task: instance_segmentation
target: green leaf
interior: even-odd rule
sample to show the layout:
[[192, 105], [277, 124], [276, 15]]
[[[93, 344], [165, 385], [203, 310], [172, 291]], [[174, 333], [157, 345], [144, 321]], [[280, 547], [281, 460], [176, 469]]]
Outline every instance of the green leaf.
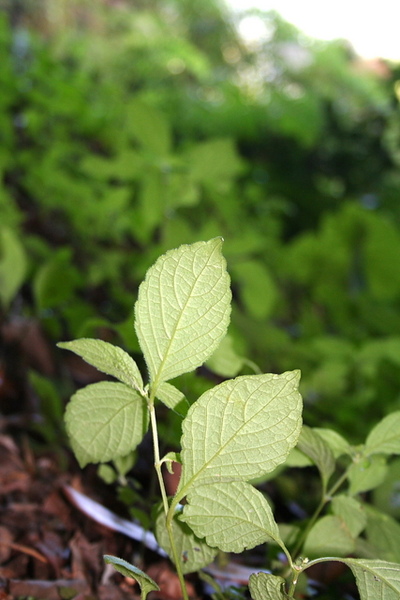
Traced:
[[346, 559], [341, 562], [349, 566], [355, 576], [361, 600], [400, 600], [400, 565], [395, 563], [378, 560], [352, 559]]
[[44, 310], [62, 305], [69, 301], [74, 295], [75, 291], [79, 284], [81, 279], [79, 272], [73, 265], [72, 258], [72, 250], [69, 248], [62, 248], [54, 253], [48, 261], [43, 264], [37, 272], [33, 284], [33, 288], [36, 304], [40, 310]]
[[8, 307], [24, 280], [27, 268], [27, 264], [26, 255], [23, 247], [16, 235], [11, 229], [5, 228], [0, 228], [0, 301], [5, 309]]
[[87, 386], [73, 395], [66, 409], [65, 418], [66, 427], [73, 449], [81, 467], [90, 462], [106, 462], [119, 456], [125, 456], [137, 446], [141, 441], [148, 425], [148, 413], [146, 403], [136, 391], [122, 383], [106, 382], [101, 382]]
[[363, 505], [355, 499], [351, 497], [343, 495], [340, 495], [333, 498], [331, 502], [332, 512], [344, 522], [351, 536], [355, 539], [364, 530], [367, 523], [367, 516]]
[[383, 418], [371, 431], [367, 438], [365, 446], [365, 452], [367, 455], [378, 454], [400, 454], [400, 411], [396, 411]]
[[223, 383], [204, 393], [191, 407], [183, 423], [182, 456], [183, 469], [180, 488], [186, 490], [192, 485], [229, 479], [247, 481], [261, 476], [283, 463], [292, 447], [296, 444], [300, 432], [302, 403], [298, 388], [300, 374], [298, 370], [278, 375], [270, 374], [243, 376]]
[[214, 139], [196, 145], [189, 151], [187, 157], [190, 174], [194, 181], [216, 185], [220, 185], [224, 180], [228, 180], [239, 174], [243, 167], [243, 164], [237, 152], [231, 139]]
[[269, 317], [274, 308], [278, 297], [276, 285], [264, 264], [258, 261], [250, 260], [234, 265], [233, 274], [238, 281], [239, 285], [239, 292], [248, 311], [255, 319], [265, 319]]
[[210, 546], [217, 547], [222, 551], [238, 553], [263, 543], [269, 539], [281, 543], [278, 527], [275, 521], [270, 507], [264, 496], [250, 484], [243, 481], [229, 481], [218, 483], [211, 483], [193, 486], [187, 497], [188, 502], [184, 507], [182, 520], [187, 523], [197, 536], [205, 539]]
[[377, 556], [382, 559], [400, 563], [400, 524], [395, 519], [372, 508], [373, 507], [366, 507], [367, 517], [366, 537], [368, 541], [375, 550]]
[[346, 556], [353, 552], [355, 547], [354, 540], [342, 519], [336, 516], [324, 516], [315, 523], [308, 535], [302, 553], [309, 557], [332, 556]]
[[158, 585], [145, 573], [133, 565], [122, 559], [111, 555], [104, 555], [103, 558], [106, 563], [111, 565], [124, 576], [135, 579], [139, 585], [141, 590], [141, 600], [145, 600], [148, 594], [153, 591], [159, 591], [160, 589]]
[[327, 484], [335, 468], [335, 458], [329, 446], [322, 438], [319, 434], [309, 427], [303, 426], [298, 442], [297, 447], [314, 462], [320, 472], [324, 489], [326, 489]]
[[143, 394], [143, 381], [138, 368], [134, 360], [122, 349], [107, 342], [97, 339], [84, 338], [68, 342], [61, 342], [57, 344], [58, 347], [69, 350], [80, 356], [87, 362], [102, 372], [112, 376], [118, 379], [129, 386], [134, 388]]
[[285, 591], [285, 580], [281, 577], [266, 573], [261, 572], [256, 574], [252, 574], [249, 579], [249, 588], [251, 596], [254, 600], [286, 600], [290, 598]]
[[245, 362], [243, 358], [236, 353], [233, 347], [233, 340], [231, 336], [226, 335], [216, 350], [207, 362], [207, 366], [215, 373], [223, 377], [229, 378], [234, 377], [240, 372], [243, 367]]
[[168, 154], [171, 148], [171, 135], [169, 123], [162, 113], [150, 106], [135, 98], [131, 102], [129, 106], [130, 117], [128, 125], [128, 130], [145, 150], [153, 152], [154, 154], [162, 156]]
[[382, 483], [385, 478], [387, 471], [387, 466], [385, 457], [378, 455], [373, 455], [368, 458], [362, 456], [350, 466], [348, 473], [349, 487], [349, 493], [353, 495], [373, 489]]
[[350, 444], [339, 434], [335, 431], [328, 428], [313, 428], [314, 431], [319, 434], [332, 450], [335, 459], [344, 454], [350, 454], [351, 450]]
[[135, 308], [137, 336], [149, 370], [151, 380], [156, 390], [160, 383], [196, 368], [209, 358], [224, 336], [229, 322], [231, 295], [225, 260], [221, 253], [222, 240], [218, 238], [205, 242], [199, 242], [192, 245], [184, 245], [161, 256], [149, 270], [139, 289], [139, 295]]
[[190, 406], [188, 401], [185, 397], [183, 393], [174, 386], [168, 383], [164, 382], [158, 386], [157, 391], [157, 398], [164, 404], [169, 408], [173, 410], [178, 414], [185, 417], [187, 413]]
[[[196, 537], [191, 529], [184, 523], [178, 519], [178, 512], [172, 521], [172, 533], [177, 551], [180, 561], [180, 566], [184, 574], [194, 572], [206, 566], [212, 562], [217, 554], [217, 550], [207, 545], [204, 541]], [[155, 523], [155, 533], [158, 543], [167, 553], [172, 559], [172, 550], [168, 533], [165, 523], [165, 514], [161, 509]]]

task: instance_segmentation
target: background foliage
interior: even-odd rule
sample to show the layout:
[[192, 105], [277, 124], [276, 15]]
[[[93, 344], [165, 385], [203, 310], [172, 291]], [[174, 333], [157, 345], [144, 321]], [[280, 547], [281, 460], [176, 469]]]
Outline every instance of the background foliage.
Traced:
[[[310, 40], [274, 14], [252, 13], [265, 24], [265, 39], [247, 45], [239, 38], [232, 15], [213, 0], [138, 0], [131, 2], [78, 2], [5, 3], [0, 23], [0, 166], [0, 292], [2, 337], [8, 324], [20, 318], [37, 321], [53, 346], [56, 341], [89, 335], [115, 341], [135, 355], [138, 350], [131, 319], [139, 282], [154, 259], [169, 248], [222, 235], [234, 292], [232, 323], [223, 347], [196, 377], [184, 376], [183, 386], [190, 401], [210, 385], [210, 378], [223, 378], [253, 371], [253, 362], [265, 373], [301, 368], [306, 423], [340, 430], [357, 444], [383, 415], [400, 407], [400, 300], [399, 119], [397, 66], [377, 62], [374, 69], [359, 60], [345, 42], [322, 43]], [[43, 399], [65, 392], [57, 376], [50, 390], [36, 372], [31, 381]]]

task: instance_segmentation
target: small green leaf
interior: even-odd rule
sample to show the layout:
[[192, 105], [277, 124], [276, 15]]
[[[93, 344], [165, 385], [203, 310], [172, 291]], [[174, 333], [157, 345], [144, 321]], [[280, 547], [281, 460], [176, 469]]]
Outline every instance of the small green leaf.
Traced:
[[141, 590], [141, 600], [145, 600], [148, 594], [153, 591], [159, 591], [160, 589], [158, 585], [145, 573], [133, 565], [122, 559], [111, 555], [104, 555], [103, 558], [106, 563], [111, 565], [124, 576], [135, 579], [139, 585]]
[[308, 535], [302, 553], [309, 557], [332, 556], [346, 556], [352, 553], [355, 547], [354, 540], [342, 519], [336, 516], [324, 516], [315, 523]]
[[[172, 522], [172, 532], [176, 548], [180, 561], [180, 566], [184, 574], [194, 572], [206, 566], [212, 562], [217, 554], [217, 550], [207, 545], [204, 541], [196, 537], [191, 529], [183, 522], [177, 518], [179, 513], [177, 513]], [[155, 524], [155, 533], [158, 543], [167, 553], [172, 559], [172, 550], [168, 534], [165, 523], [165, 515], [163, 511], [160, 511]]]
[[270, 506], [262, 493], [246, 482], [240, 481], [231, 481], [218, 483], [210, 483], [197, 486], [193, 486], [187, 497], [188, 502], [184, 507], [183, 515], [181, 519], [186, 522], [198, 537], [205, 538], [208, 544], [223, 551], [237, 553], [263, 543], [271, 539], [281, 544], [278, 527], [274, 519]]
[[183, 423], [182, 456], [183, 469], [180, 488], [183, 494], [193, 483], [196, 487], [201, 483], [216, 481], [226, 478], [248, 480], [260, 477], [282, 463], [297, 440], [300, 432], [302, 403], [298, 388], [300, 372], [295, 371], [277, 375], [271, 374], [243, 376], [223, 383], [206, 392], [192, 405]]
[[161, 256], [148, 271], [145, 279], [140, 286], [138, 299], [135, 308], [136, 321], [135, 325], [137, 334], [150, 374], [150, 379], [156, 390], [161, 382], [166, 381], [196, 368], [209, 358], [224, 336], [229, 322], [231, 295], [225, 260], [221, 253], [222, 240], [218, 238], [209, 241], [182, 246]]
[[365, 446], [365, 452], [367, 455], [378, 454], [400, 454], [400, 411], [396, 411], [383, 418], [371, 431], [367, 438]]
[[252, 574], [249, 579], [249, 588], [251, 596], [254, 600], [288, 600], [289, 598], [285, 591], [285, 580], [281, 577], [266, 573], [261, 572], [256, 574]]
[[275, 306], [278, 297], [277, 288], [269, 272], [264, 264], [259, 261], [253, 260], [249, 260], [235, 264], [232, 277], [238, 280], [239, 286], [239, 292], [247, 309], [251, 316], [257, 319], [265, 319], [269, 317]]
[[185, 417], [187, 413], [190, 406], [188, 401], [182, 392], [174, 386], [168, 383], [164, 382], [158, 386], [157, 391], [157, 398], [163, 402], [167, 407], [173, 410], [178, 414]]
[[344, 454], [350, 454], [351, 450], [351, 447], [347, 441], [339, 434], [335, 431], [328, 428], [313, 428], [313, 430], [321, 436], [331, 449], [334, 455], [335, 459]]
[[382, 483], [385, 478], [387, 471], [387, 465], [385, 457], [378, 455], [373, 455], [369, 457], [371, 458], [361, 457], [351, 465], [348, 472], [349, 488], [349, 493], [353, 495], [373, 489]]
[[216, 350], [207, 362], [207, 366], [215, 373], [223, 377], [229, 378], [237, 376], [243, 367], [245, 362], [243, 358], [236, 353], [233, 347], [233, 340], [231, 336], [226, 335]]
[[174, 473], [173, 464], [177, 463], [181, 464], [181, 458], [179, 453], [174, 452], [170, 451], [172, 452], [168, 452], [161, 460], [161, 463], [164, 463], [169, 473], [172, 474]]
[[169, 123], [161, 112], [138, 99], [134, 98], [130, 103], [129, 108], [130, 117], [128, 123], [128, 134], [132, 134], [144, 150], [150, 151], [157, 155], [163, 156], [169, 153], [171, 146], [171, 135]]
[[68, 342], [61, 342], [57, 344], [58, 347], [69, 350], [80, 356], [87, 362], [102, 372], [112, 376], [118, 379], [129, 386], [134, 388], [143, 393], [143, 381], [138, 368], [134, 360], [122, 349], [107, 342], [97, 339], [84, 338]]
[[12, 230], [7, 228], [0, 228], [0, 301], [4, 308], [8, 307], [24, 280], [27, 268], [27, 261], [25, 251], [18, 238]]
[[340, 495], [333, 498], [331, 502], [332, 512], [344, 522], [350, 533], [350, 535], [355, 539], [364, 530], [367, 523], [367, 516], [363, 505], [355, 499], [351, 497], [343, 495]]
[[400, 600], [400, 564], [377, 560], [353, 559], [346, 559], [341, 562], [349, 566], [355, 576], [361, 600]]
[[335, 461], [334, 456], [329, 446], [322, 438], [319, 434], [309, 427], [303, 426], [298, 442], [297, 447], [314, 462], [320, 472], [324, 489], [326, 489], [327, 484], [335, 468]]
[[368, 541], [375, 550], [377, 556], [382, 559], [400, 563], [400, 524], [395, 519], [372, 508], [373, 507], [366, 507], [367, 517], [366, 537]]
[[65, 415], [66, 426], [72, 447], [82, 468], [88, 463], [106, 462], [117, 457], [126, 455], [136, 447], [141, 441], [148, 425], [148, 413], [146, 403], [136, 391], [122, 383], [106, 382], [101, 382], [87, 386], [73, 395], [67, 407]]

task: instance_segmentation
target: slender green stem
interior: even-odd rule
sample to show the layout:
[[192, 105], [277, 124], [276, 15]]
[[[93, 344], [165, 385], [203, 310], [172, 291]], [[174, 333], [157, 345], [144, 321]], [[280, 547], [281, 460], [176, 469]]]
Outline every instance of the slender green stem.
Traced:
[[300, 551], [311, 529], [319, 517], [326, 504], [330, 501], [332, 497], [340, 487], [345, 481], [347, 479], [349, 466], [337, 480], [327, 492], [324, 492], [321, 500], [317, 508], [308, 523], [306, 527], [301, 534], [295, 547], [293, 551], [293, 556], [295, 560]]
[[173, 561], [175, 565], [181, 588], [183, 597], [184, 600], [189, 600], [185, 582], [181, 567], [178, 553], [176, 547], [172, 527], [172, 519], [174, 515], [174, 506], [170, 507], [164, 481], [162, 474], [162, 464], [160, 459], [159, 442], [156, 415], [154, 405], [154, 394], [151, 394], [148, 400], [148, 408], [150, 416], [150, 420], [152, 431], [154, 459], [154, 466], [156, 471], [160, 489], [166, 520], [166, 526], [171, 548]]

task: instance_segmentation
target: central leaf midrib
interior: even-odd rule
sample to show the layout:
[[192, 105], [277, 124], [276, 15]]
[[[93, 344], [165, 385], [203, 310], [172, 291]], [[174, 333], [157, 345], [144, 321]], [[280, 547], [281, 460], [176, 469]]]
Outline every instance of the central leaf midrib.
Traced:
[[[200, 277], [206, 268], [209, 264], [212, 258], [217, 247], [215, 247], [193, 283], [190, 289], [190, 292], [187, 297], [185, 302], [180, 311], [180, 313], [173, 328], [171, 337], [170, 338], [163, 358], [161, 362], [153, 383], [154, 390], [157, 390], [165, 364], [169, 354], [170, 349], [175, 338], [175, 335], [185, 310], [192, 296], [193, 290], [197, 284]], [[178, 266], [184, 256], [183, 254], [179, 259]]]

